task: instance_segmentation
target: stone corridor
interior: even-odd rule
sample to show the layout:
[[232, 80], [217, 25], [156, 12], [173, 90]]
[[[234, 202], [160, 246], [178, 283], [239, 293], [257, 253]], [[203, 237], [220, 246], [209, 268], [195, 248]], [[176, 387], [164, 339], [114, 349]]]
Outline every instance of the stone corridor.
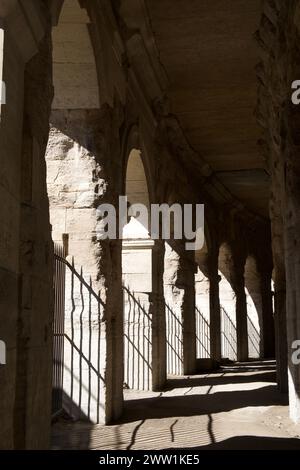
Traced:
[[214, 373], [196, 375], [192, 377], [177, 377], [169, 380], [163, 393], [126, 391], [125, 396], [125, 408], [122, 420], [110, 426], [92, 425], [85, 423], [72, 423], [67, 419], [61, 419], [52, 426], [52, 449], [136, 450], [171, 449], [231, 449], [235, 450], [256, 449], [287, 449], [300, 450], [300, 426], [292, 425], [288, 417], [287, 399], [276, 389], [275, 365], [273, 361], [253, 361], [224, 367]]
[[0, 0], [0, 443], [0, 449], [99, 448], [256, 448], [296, 446], [300, 419], [300, 111], [300, 0]]

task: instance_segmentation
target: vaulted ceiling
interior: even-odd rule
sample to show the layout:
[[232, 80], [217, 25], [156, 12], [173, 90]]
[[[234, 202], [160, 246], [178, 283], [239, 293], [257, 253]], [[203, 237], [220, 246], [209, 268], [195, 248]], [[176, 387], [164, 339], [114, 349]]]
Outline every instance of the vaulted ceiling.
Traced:
[[261, 132], [255, 118], [255, 111], [257, 96], [257, 82], [255, 68], [259, 61], [258, 49], [254, 37], [262, 13], [260, 0], [146, 0], [146, 5], [161, 63], [165, 70], [169, 81], [168, 95], [171, 101], [172, 112], [178, 117], [185, 134], [191, 145], [211, 167], [219, 179], [237, 199], [244, 203], [246, 207], [258, 214], [268, 216], [269, 180], [258, 144]]

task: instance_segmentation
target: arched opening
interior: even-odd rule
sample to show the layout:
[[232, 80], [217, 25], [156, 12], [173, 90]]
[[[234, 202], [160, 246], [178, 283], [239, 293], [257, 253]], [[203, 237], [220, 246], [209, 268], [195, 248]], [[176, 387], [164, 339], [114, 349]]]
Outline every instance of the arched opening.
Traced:
[[[123, 230], [123, 239], [146, 239], [150, 237], [149, 232], [149, 225], [150, 203], [148, 185], [145, 172], [141, 154], [141, 151], [137, 149], [132, 149], [129, 155], [127, 164], [126, 181], [126, 194], [129, 212], [128, 210], [129, 219]], [[142, 209], [139, 205], [143, 206], [146, 209], [144, 214]]]
[[220, 280], [219, 285], [220, 310], [221, 316], [221, 355], [223, 359], [228, 359], [232, 361], [237, 361], [237, 336], [236, 313], [236, 299], [234, 291], [231, 284], [231, 278], [233, 270], [233, 263], [232, 254], [229, 246], [225, 243], [223, 243], [220, 248], [219, 253], [218, 264]]
[[58, 25], [54, 27], [52, 32], [53, 50], [53, 66], [54, 98], [52, 106], [53, 110], [95, 109], [99, 108], [99, 87], [95, 59], [89, 31], [90, 20], [86, 10], [80, 7], [78, 0], [64, 0], [62, 9], [60, 15]]
[[246, 260], [244, 273], [245, 283], [245, 288], [247, 307], [248, 344], [249, 358], [257, 358], [262, 357], [261, 350], [262, 352], [262, 336], [261, 334], [263, 322], [263, 315], [262, 308], [263, 310], [261, 291], [261, 283], [259, 274], [257, 270], [256, 262], [254, 257], [248, 256]]
[[151, 390], [153, 385], [152, 370], [152, 321], [150, 309], [151, 305], [151, 294], [153, 290], [153, 251], [154, 243], [149, 234], [149, 215], [150, 201], [147, 180], [140, 150], [133, 147], [129, 154], [126, 170], [126, 182], [125, 187], [128, 206], [128, 220], [123, 229], [122, 258], [122, 270], [124, 301], [124, 384], [125, 388], [140, 390]]
[[99, 109], [99, 90], [95, 60], [89, 32], [89, 18], [85, 9], [81, 8], [77, 0], [64, 0], [58, 24], [53, 29], [52, 35], [53, 45], [53, 73], [54, 95], [51, 114], [49, 139], [46, 157], [47, 163], [47, 186], [50, 204], [50, 216], [52, 227], [52, 237], [54, 242], [61, 243], [63, 234], [69, 234], [69, 253], [76, 257], [76, 261], [80, 264], [84, 250], [82, 244], [86, 245], [91, 242], [84, 239], [82, 231], [87, 229], [88, 216], [93, 207], [95, 196], [95, 174], [97, 167], [95, 158], [90, 149], [89, 137], [92, 137], [92, 130], [88, 128], [93, 111]]
[[101, 116], [100, 112], [98, 75], [90, 31], [90, 19], [86, 9], [82, 8], [77, 0], [64, 0], [60, 14], [58, 24], [52, 28], [54, 98], [52, 104], [49, 139], [46, 155], [47, 169], [47, 187], [50, 205], [50, 219], [52, 226], [52, 238], [55, 243], [55, 307], [54, 328], [53, 413], [59, 413], [62, 409], [74, 419], [86, 419], [96, 423], [104, 422], [110, 419], [111, 407], [105, 396], [104, 388], [109, 386], [105, 378], [110, 376], [106, 372], [106, 346], [108, 331], [103, 322], [107, 305], [105, 266], [101, 260], [105, 253], [97, 238], [97, 218], [96, 209], [105, 191], [105, 177], [99, 159], [102, 149], [99, 140]]

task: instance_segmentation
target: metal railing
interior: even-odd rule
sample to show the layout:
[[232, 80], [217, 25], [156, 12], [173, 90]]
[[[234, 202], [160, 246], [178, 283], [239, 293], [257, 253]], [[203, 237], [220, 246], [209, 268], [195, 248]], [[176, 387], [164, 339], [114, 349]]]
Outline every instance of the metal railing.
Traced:
[[196, 320], [196, 350], [197, 358], [202, 359], [210, 358], [210, 325], [208, 321], [198, 307], [196, 306], [195, 312]]
[[58, 244], [54, 244], [54, 279], [53, 277], [54, 285], [54, 308], [53, 331], [53, 361], [52, 384], [52, 415], [54, 416], [63, 410], [63, 380], [64, 358], [64, 328], [65, 306], [65, 272], [66, 268], [64, 264], [60, 262], [60, 259], [64, 257], [64, 248]]
[[226, 311], [223, 306], [220, 306], [221, 318], [221, 345], [222, 357], [233, 361], [237, 361], [237, 331], [236, 326], [231, 319], [229, 315]]
[[123, 286], [124, 304], [124, 384], [126, 388], [140, 390], [149, 390], [151, 387], [151, 377], [152, 369], [151, 365], [152, 345], [152, 321], [149, 312], [149, 303], [147, 294], [144, 294], [144, 299], [139, 295], [131, 291], [129, 287]]
[[167, 374], [172, 375], [183, 375], [183, 344], [182, 331], [183, 327], [182, 323], [178, 317], [175, 313], [167, 303], [165, 303], [166, 321], [166, 330], [167, 352]]
[[247, 318], [248, 342], [249, 358], [259, 358], [260, 356], [260, 334], [253, 323], [249, 316]]
[[55, 272], [54, 281], [55, 299], [54, 324], [53, 363], [53, 415], [63, 408], [72, 416], [78, 418], [90, 418], [93, 413], [93, 422], [100, 422], [100, 394], [104, 379], [101, 374], [101, 325], [103, 321], [103, 309], [104, 305], [98, 293], [93, 290], [91, 276], [88, 282], [84, 277], [82, 267], [79, 273], [75, 268], [73, 259], [71, 264], [64, 258], [63, 253], [57, 246], [55, 252]]

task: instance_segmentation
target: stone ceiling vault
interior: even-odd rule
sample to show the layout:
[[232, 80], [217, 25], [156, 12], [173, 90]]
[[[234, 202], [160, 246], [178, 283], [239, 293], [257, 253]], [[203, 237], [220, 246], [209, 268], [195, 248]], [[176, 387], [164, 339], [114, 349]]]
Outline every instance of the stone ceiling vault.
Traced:
[[169, 80], [168, 96], [171, 102], [171, 110], [177, 117], [190, 144], [203, 159], [207, 161], [223, 185], [251, 211], [264, 216], [268, 215], [269, 180], [258, 144], [261, 132], [255, 117], [255, 110], [257, 98], [257, 81], [255, 69], [260, 60], [254, 34], [258, 27], [262, 13], [261, 0], [146, 0], [146, 5], [160, 60]]

